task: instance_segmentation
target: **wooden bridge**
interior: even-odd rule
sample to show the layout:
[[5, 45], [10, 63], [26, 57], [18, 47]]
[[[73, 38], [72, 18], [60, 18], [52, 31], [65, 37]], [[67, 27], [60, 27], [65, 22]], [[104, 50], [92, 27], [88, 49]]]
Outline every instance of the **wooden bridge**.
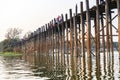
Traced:
[[[56, 19], [51, 20], [49, 23], [42, 26], [28, 36], [28, 38], [22, 40], [14, 45], [14, 51], [23, 53], [24, 54], [28, 55], [30, 54], [43, 55], [43, 54], [49, 57], [51, 55], [58, 55], [58, 59], [61, 58], [61, 60], [65, 58], [65, 54], [69, 55], [70, 54], [76, 57], [82, 55], [82, 59], [84, 59], [86, 52], [88, 58], [91, 58], [91, 55], [98, 56], [99, 56], [101, 51], [104, 53], [113, 53], [115, 48], [113, 44], [114, 42], [114, 40], [118, 39], [118, 45], [119, 47], [117, 49], [120, 53], [120, 0], [105, 0], [104, 2], [100, 3], [99, 0], [96, 0], [96, 6], [94, 6], [91, 8], [89, 8], [89, 1], [91, 0], [86, 0], [86, 9], [84, 12], [83, 6], [83, 2], [80, 2], [80, 13], [78, 13], [78, 8], [79, 8], [76, 4], [74, 14], [72, 13], [72, 9], [69, 10], [69, 19], [67, 14], [66, 13], [64, 18], [63, 14], [59, 17], [62, 18], [58, 21], [56, 21]], [[115, 16], [115, 10], [117, 14]], [[112, 22], [115, 20], [115, 23]]]

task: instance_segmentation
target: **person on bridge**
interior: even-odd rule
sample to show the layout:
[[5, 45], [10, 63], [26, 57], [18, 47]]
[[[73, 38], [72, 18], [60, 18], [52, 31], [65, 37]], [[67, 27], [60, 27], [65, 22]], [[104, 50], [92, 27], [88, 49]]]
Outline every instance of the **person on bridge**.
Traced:
[[102, 4], [104, 1], [105, 0], [100, 0], [100, 4]]

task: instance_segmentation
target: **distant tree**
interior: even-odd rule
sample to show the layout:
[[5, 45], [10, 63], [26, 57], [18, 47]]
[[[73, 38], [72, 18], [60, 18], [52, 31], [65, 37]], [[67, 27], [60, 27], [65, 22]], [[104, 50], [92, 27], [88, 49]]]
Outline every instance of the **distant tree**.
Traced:
[[3, 51], [13, 51], [13, 47], [19, 40], [20, 42], [20, 34], [22, 33], [22, 29], [16, 28], [9, 28], [5, 35], [6, 38], [3, 42], [2, 40], [3, 47]]
[[2, 41], [3, 46], [3, 50], [4, 52], [7, 51], [13, 51], [12, 47], [13, 49], [13, 46], [19, 41], [16, 39], [4, 39], [6, 40]]
[[16, 28], [9, 28], [6, 34], [5, 35], [6, 39], [19, 39], [20, 37], [21, 32], [22, 34], [22, 29]]
[[29, 31], [28, 32], [27, 31], [23, 37], [24, 39], [29, 37], [29, 35], [33, 32]]

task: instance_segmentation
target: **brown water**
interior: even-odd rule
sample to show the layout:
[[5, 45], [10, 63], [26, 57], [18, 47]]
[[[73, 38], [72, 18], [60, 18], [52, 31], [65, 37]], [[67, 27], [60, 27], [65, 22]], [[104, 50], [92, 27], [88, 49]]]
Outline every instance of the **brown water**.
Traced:
[[[117, 51], [113, 53], [115, 54], [113, 56], [112, 53], [104, 53], [106, 54], [100, 53], [100, 60], [99, 57], [94, 56], [93, 55], [91, 59], [89, 59], [88, 60], [87, 55], [85, 59], [81, 59], [81, 56], [75, 57], [71, 57], [70, 53], [68, 56], [66, 54], [61, 60], [61, 55], [54, 55], [54, 58], [53, 55], [30, 55], [22, 57], [0, 57], [0, 80], [120, 80], [120, 56]], [[24, 59], [24, 60], [21, 59], [25, 58]]]

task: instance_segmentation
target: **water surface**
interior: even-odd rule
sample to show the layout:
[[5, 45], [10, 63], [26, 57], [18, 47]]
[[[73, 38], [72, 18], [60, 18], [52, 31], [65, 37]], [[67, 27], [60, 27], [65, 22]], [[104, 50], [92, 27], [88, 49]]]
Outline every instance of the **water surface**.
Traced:
[[48, 55], [29, 55], [22, 57], [4, 57], [0, 56], [0, 80], [120, 80], [120, 56], [118, 52], [117, 51], [112, 54], [113, 53], [100, 53], [100, 57], [97, 57], [92, 55], [92, 58], [90, 59], [86, 56], [84, 60], [82, 57], [82, 55], [76, 57], [72, 57], [69, 53], [68, 55], [66, 54], [65, 53], [64, 58], [61, 58], [61, 55], [56, 53], [55, 55], [54, 53], [54, 58], [52, 54]]

